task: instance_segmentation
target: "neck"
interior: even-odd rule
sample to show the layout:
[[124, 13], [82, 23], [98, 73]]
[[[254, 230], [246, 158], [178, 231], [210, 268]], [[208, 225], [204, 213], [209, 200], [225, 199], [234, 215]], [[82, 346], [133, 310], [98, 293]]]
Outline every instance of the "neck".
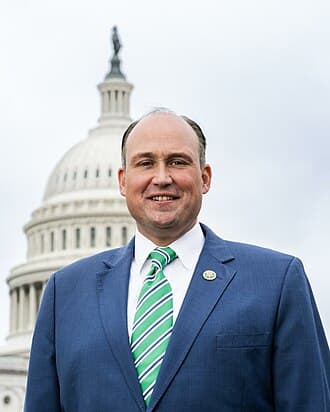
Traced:
[[149, 232], [145, 230], [137, 225], [139, 232], [157, 246], [164, 247], [168, 246], [192, 229], [197, 222], [197, 218], [192, 224], [185, 228], [177, 231], [172, 228], [165, 228], [158, 231]]

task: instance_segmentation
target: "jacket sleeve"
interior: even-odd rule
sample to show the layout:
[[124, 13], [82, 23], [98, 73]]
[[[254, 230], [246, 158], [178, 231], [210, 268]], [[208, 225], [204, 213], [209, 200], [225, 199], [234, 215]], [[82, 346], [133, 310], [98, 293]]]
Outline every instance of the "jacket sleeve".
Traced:
[[289, 265], [284, 281], [279, 305], [275, 330], [273, 360], [274, 396], [275, 410], [283, 412], [295, 411], [304, 412], [330, 412], [330, 393], [329, 389], [330, 379], [330, 360], [329, 349], [325, 335], [310, 286], [301, 263], [298, 259], [294, 258]]
[[49, 280], [46, 287], [39, 311], [32, 342], [29, 366], [27, 386], [25, 401], [24, 412], [61, 412], [60, 399], [60, 393], [56, 367], [55, 338], [55, 276], [53, 275]]

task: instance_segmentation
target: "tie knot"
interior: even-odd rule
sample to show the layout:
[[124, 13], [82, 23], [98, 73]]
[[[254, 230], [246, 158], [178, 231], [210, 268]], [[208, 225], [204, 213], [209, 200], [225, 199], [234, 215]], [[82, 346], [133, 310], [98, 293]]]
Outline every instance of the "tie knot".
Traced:
[[177, 256], [175, 251], [169, 247], [157, 247], [149, 254], [148, 258], [152, 260], [152, 265], [157, 267], [157, 271], [159, 270], [163, 270], [167, 264], [168, 264], [174, 260]]

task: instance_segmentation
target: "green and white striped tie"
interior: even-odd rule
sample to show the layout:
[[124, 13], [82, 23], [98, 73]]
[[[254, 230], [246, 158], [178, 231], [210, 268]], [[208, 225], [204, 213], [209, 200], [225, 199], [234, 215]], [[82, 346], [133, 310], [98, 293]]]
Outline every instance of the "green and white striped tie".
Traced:
[[146, 405], [149, 404], [151, 396], [171, 334], [173, 325], [173, 299], [171, 287], [163, 272], [164, 267], [177, 257], [175, 251], [168, 247], [158, 247], [151, 252], [148, 258], [151, 259], [151, 268], [145, 278], [144, 283], [139, 296], [133, 326], [131, 340], [131, 346], [134, 362], [137, 372], [143, 395]]

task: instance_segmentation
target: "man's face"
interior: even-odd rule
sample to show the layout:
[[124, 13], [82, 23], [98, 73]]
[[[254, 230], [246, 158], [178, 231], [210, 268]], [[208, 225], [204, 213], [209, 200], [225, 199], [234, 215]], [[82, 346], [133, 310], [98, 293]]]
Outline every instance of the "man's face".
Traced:
[[196, 221], [202, 202], [202, 195], [209, 191], [211, 176], [210, 165], [200, 166], [198, 137], [190, 126], [182, 119], [176, 115], [164, 113], [159, 113], [148, 116], [140, 121], [131, 132], [126, 143], [126, 167], [119, 170], [119, 184], [121, 194], [126, 197], [127, 206], [131, 214], [136, 221], [139, 231], [145, 236], [160, 246], [169, 244], [192, 228]]

